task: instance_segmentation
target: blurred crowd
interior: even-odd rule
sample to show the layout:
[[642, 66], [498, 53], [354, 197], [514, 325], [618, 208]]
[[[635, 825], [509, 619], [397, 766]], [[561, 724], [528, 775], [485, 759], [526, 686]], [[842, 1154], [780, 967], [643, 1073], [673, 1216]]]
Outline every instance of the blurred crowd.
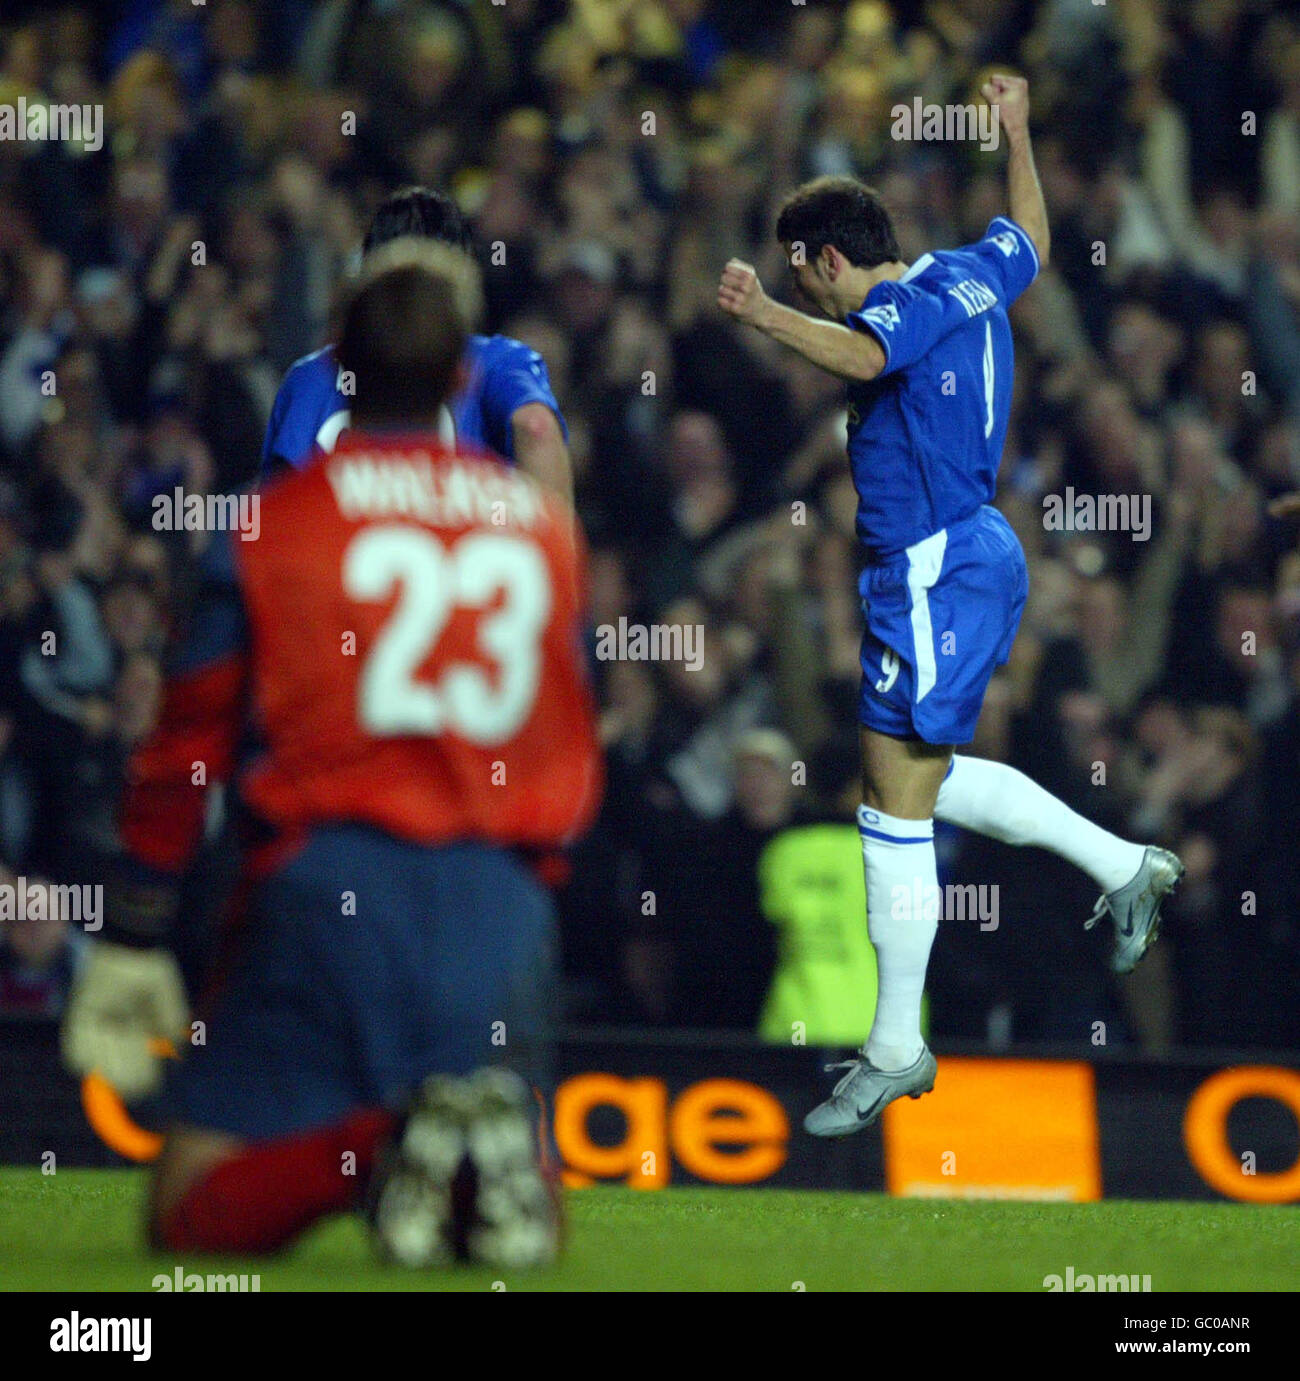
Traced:
[[[562, 895], [568, 1016], [600, 1024], [781, 1029], [771, 1010], [775, 974], [861, 972], [862, 904], [836, 862], [855, 853], [858, 572], [840, 386], [716, 310], [716, 277], [733, 254], [753, 261], [770, 293], [790, 294], [773, 211], [789, 188], [817, 173], [855, 173], [882, 190], [907, 258], [973, 240], [1006, 205], [1000, 151], [890, 138], [895, 103], [969, 103], [994, 63], [1029, 75], [1037, 160], [1053, 222], [1053, 263], [1015, 309], [1018, 387], [998, 499], [1030, 555], [1031, 597], [1012, 661], [993, 685], [972, 751], [1016, 764], [1093, 819], [1181, 852], [1189, 871], [1152, 956], [1121, 988], [1106, 972], [1103, 928], [1084, 932], [1093, 886], [1053, 858], [940, 831], [944, 879], [1000, 887], [998, 926], [948, 919], [931, 964], [930, 1031], [939, 1040], [1300, 1048], [1300, 523], [1267, 516], [1268, 500], [1300, 485], [1300, 20], [1281, 0], [857, 0], [848, 4], [707, 0], [128, 0], [95, 4], [14, 1], [0, 20], [0, 99], [102, 104], [103, 147], [0, 140], [0, 860], [9, 874], [77, 882], [111, 848], [125, 762], [156, 716], [166, 641], [203, 535], [154, 532], [149, 500], [174, 488], [222, 493], [255, 481], [265, 421], [282, 371], [328, 337], [333, 306], [377, 201], [406, 182], [450, 190], [473, 219], [486, 281], [489, 326], [541, 350], [570, 429], [579, 510], [591, 547], [592, 622], [701, 626], [703, 665], [593, 660], [609, 767], [608, 801]], [[0, 923], [0, 1010], [55, 1011], [76, 958], [73, 935]], [[1046, 521], [1045, 497], [1127, 494], [1150, 505], [1146, 534]], [[771, 851], [784, 835], [829, 826], [816, 848]]]

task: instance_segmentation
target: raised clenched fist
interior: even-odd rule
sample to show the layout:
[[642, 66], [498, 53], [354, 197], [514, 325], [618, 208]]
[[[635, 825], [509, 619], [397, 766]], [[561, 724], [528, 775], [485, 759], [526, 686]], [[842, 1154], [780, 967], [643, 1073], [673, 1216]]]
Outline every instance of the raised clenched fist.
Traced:
[[982, 96], [997, 109], [1001, 126], [1009, 139], [1027, 133], [1029, 110], [1028, 83], [1026, 79], [1009, 75], [995, 74], [982, 86]]
[[718, 290], [718, 302], [721, 309], [737, 319], [751, 323], [755, 321], [768, 300], [753, 266], [733, 257], [726, 266], [722, 274]]

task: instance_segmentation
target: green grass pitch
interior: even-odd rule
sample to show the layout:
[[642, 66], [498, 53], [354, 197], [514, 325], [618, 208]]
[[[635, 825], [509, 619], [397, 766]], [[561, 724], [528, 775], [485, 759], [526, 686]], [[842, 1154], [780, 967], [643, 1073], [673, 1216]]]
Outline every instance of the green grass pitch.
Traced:
[[[757, 1290], [887, 1290], [1040, 1291], [1048, 1274], [1150, 1274], [1153, 1291], [1291, 1290], [1300, 1272], [1300, 1208], [1170, 1202], [1067, 1204], [909, 1200], [846, 1193], [678, 1188], [645, 1193], [605, 1187], [569, 1193], [570, 1243], [564, 1263], [547, 1272], [504, 1275], [505, 1288], [576, 1291]], [[145, 1178], [137, 1171], [62, 1171], [47, 1177], [35, 1168], [0, 1169], [0, 1290], [150, 1291], [154, 1276], [183, 1265], [187, 1271], [259, 1274], [261, 1291], [490, 1290], [503, 1273], [478, 1270], [412, 1274], [374, 1261], [360, 1223], [338, 1218], [316, 1229], [291, 1251], [273, 1260], [151, 1256], [139, 1247], [139, 1208]]]

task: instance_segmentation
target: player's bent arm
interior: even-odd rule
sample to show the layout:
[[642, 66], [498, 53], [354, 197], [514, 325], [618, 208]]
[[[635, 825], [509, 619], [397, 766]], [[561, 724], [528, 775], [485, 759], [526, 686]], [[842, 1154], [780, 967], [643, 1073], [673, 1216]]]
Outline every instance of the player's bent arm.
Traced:
[[794, 350], [815, 365], [842, 378], [857, 381], [868, 381], [877, 377], [885, 368], [886, 356], [878, 341], [869, 333], [855, 330], [836, 322], [820, 320], [766, 298], [760, 308], [750, 319], [753, 325], [777, 342]]
[[520, 469], [571, 506], [573, 502], [573, 483], [570, 457], [558, 420], [550, 407], [540, 402], [530, 402], [516, 409], [510, 418], [514, 456]]

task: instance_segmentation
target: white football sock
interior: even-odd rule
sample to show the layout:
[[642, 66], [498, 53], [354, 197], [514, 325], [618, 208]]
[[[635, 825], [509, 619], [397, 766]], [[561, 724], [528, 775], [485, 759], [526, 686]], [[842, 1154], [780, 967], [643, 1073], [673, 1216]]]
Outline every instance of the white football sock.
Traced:
[[915, 1062], [924, 1047], [920, 1024], [926, 970], [940, 910], [932, 820], [902, 820], [863, 806], [857, 816], [863, 847], [867, 897], [869, 935], [877, 958], [878, 994], [875, 1018], [864, 1050], [872, 1064], [884, 1070], [902, 1070]]
[[1142, 864], [1144, 846], [1125, 841], [1077, 813], [1018, 770], [998, 762], [954, 754], [951, 771], [941, 786], [934, 817], [1016, 846], [1036, 845], [1057, 853], [1089, 874], [1106, 893], [1130, 882]]

